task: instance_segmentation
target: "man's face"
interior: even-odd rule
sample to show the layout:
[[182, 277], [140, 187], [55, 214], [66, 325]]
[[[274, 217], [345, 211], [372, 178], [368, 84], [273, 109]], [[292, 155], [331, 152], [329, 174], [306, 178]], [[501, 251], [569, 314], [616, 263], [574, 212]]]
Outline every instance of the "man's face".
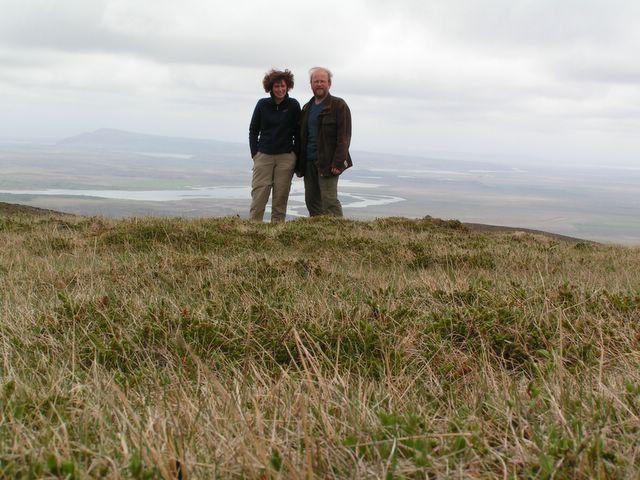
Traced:
[[325, 97], [329, 91], [331, 86], [331, 82], [327, 73], [323, 71], [314, 72], [311, 78], [311, 87], [314, 95], [317, 99], [321, 99]]

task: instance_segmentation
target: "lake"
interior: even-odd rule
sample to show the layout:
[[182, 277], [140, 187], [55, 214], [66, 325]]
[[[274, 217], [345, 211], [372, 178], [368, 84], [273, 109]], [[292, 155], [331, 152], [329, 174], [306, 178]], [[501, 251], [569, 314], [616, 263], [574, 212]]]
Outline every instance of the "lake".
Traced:
[[[77, 189], [0, 190], [1, 194], [40, 196], [57, 196], [92, 197], [105, 199], [150, 202], [173, 202], [185, 200], [202, 199], [249, 200], [251, 196], [251, 188], [247, 185], [241, 186], [219, 186], [199, 187], [171, 190], [115, 190]], [[384, 186], [380, 184], [360, 182], [349, 180], [341, 180], [339, 186], [341, 200], [344, 208], [365, 208], [371, 206], [379, 206], [406, 201], [402, 197], [387, 195], [374, 194], [358, 191], [364, 189], [377, 189]], [[295, 179], [292, 184], [288, 214], [294, 216], [306, 216], [307, 212], [304, 202], [304, 185], [301, 180]], [[357, 191], [349, 191], [353, 189]]]

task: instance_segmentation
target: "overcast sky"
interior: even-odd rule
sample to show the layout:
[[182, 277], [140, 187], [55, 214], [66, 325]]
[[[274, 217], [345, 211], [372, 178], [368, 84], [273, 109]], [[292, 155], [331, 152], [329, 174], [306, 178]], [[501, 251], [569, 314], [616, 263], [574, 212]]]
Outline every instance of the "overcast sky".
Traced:
[[307, 72], [311, 66], [324, 65], [334, 70], [333, 94], [344, 98], [353, 110], [353, 149], [381, 152], [455, 154], [459, 157], [521, 161], [529, 158], [556, 164], [640, 165], [640, 3], [636, 0], [327, 0], [319, 1], [207, 0], [0, 0], [0, 137], [63, 137], [104, 127], [151, 133], [246, 142], [251, 111], [262, 92], [261, 77], [271, 67], [291, 68], [297, 79], [291, 95], [305, 103], [310, 97]]

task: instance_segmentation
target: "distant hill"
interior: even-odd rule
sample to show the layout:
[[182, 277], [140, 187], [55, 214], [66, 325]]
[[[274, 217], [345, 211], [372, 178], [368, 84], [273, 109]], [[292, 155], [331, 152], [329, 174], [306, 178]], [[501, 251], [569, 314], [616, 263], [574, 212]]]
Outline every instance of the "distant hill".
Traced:
[[406, 155], [385, 153], [364, 151], [353, 151], [352, 155], [359, 168], [366, 168], [383, 169], [409, 172], [412, 170], [438, 170], [462, 172], [481, 172], [485, 171], [500, 172], [509, 172], [514, 170], [513, 166], [506, 163], [472, 160], [474, 161], [458, 159], [454, 153], [448, 156], [438, 157], [419, 155]]
[[74, 214], [60, 212], [53, 210], [39, 208], [27, 205], [16, 204], [12, 203], [0, 202], [0, 215], [5, 215], [24, 214], [36, 216], [45, 215], [72, 215]]
[[[56, 146], [78, 150], [138, 153], [149, 153], [173, 155], [188, 155], [239, 154], [249, 156], [248, 144], [236, 142], [227, 142], [210, 139], [165, 136], [152, 134], [145, 134], [115, 129], [104, 128], [84, 133], [66, 138], [57, 142]], [[352, 151], [352, 155], [359, 168], [384, 168], [396, 170], [417, 169], [422, 169], [426, 168], [464, 171], [473, 170], [511, 171], [512, 167], [500, 163], [483, 161], [469, 161], [452, 158], [434, 158], [422, 156], [400, 155], [386, 153], [361, 151]]]
[[194, 155], [199, 154], [224, 153], [248, 153], [248, 146], [241, 143], [228, 142], [206, 139], [175, 137], [137, 133], [114, 129], [105, 128], [69, 137], [57, 142], [57, 146], [94, 150], [99, 149], [108, 151], [157, 153]]

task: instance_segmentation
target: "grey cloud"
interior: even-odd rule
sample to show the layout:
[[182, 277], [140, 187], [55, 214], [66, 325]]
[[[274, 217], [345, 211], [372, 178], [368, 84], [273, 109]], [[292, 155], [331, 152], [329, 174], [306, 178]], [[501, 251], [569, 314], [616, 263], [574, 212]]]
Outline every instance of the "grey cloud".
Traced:
[[[160, 27], [151, 34], [113, 30], [103, 21], [107, 4], [107, 0], [98, 0], [85, 2], [71, 1], [58, 3], [39, 1], [25, 6], [13, 0], [4, 0], [8, 5], [0, 19], [0, 43], [13, 48], [23, 48], [82, 53], [103, 53], [135, 55], [162, 63], [173, 63], [240, 66], [282, 65], [283, 59], [290, 64], [308, 64], [310, 59], [326, 57], [326, 50], [331, 51], [333, 57], [347, 61], [352, 51], [367, 39], [363, 36], [349, 36], [349, 30], [340, 28], [346, 19], [336, 21], [332, 28], [338, 34], [326, 35], [326, 25], [321, 22], [309, 24], [301, 17], [299, 22], [287, 20], [276, 29], [273, 22], [265, 22], [248, 14], [246, 24], [238, 25], [234, 35], [215, 35], [216, 28], [224, 24], [225, 18], [222, 10], [217, 25], [211, 25], [211, 31], [204, 35], [200, 31], [193, 34], [166, 34]], [[312, 40], [322, 38], [321, 43]], [[305, 41], [294, 41], [298, 37]], [[185, 10], [184, 15], [191, 14]]]
[[[445, 149], [449, 136], [457, 142], [484, 138], [483, 129], [500, 150], [504, 130], [512, 132], [509, 141], [534, 149], [540, 141], [526, 143], [532, 132], [561, 130], [583, 132], [585, 127], [608, 132], [638, 126], [640, 95], [632, 89], [640, 77], [635, 56], [640, 47], [640, 3], [627, 1], [529, 0], [383, 0], [326, 0], [320, 5], [292, 1], [276, 5], [265, 0], [236, 0], [231, 4], [216, 0], [183, 0], [179, 5], [171, 0], [0, 0], [0, 98], [3, 102], [2, 125], [11, 123], [11, 109], [24, 117], [25, 130], [31, 128], [29, 118], [51, 119], [54, 127], [80, 130], [89, 118], [98, 128], [110, 117], [115, 127], [152, 131], [145, 123], [166, 132], [213, 131], [244, 140], [251, 107], [260, 95], [260, 75], [271, 66], [292, 68], [297, 77], [293, 95], [302, 101], [310, 97], [305, 69], [318, 63], [334, 68], [334, 93], [345, 98], [353, 108], [356, 142], [403, 145], [412, 142], [423, 147], [423, 132], [444, 132], [430, 137]], [[203, 12], [208, 15], [202, 22], [196, 17]], [[392, 132], [387, 139], [378, 132]], [[168, 107], [172, 115], [160, 115]], [[137, 123], [128, 125], [133, 114]]]
[[529, 104], [542, 99], [554, 102], [559, 101], [584, 101], [600, 95], [601, 91], [597, 86], [583, 85], [578, 87], [561, 83], [534, 83], [522, 84], [506, 79], [500, 84], [490, 80], [473, 78], [459, 79], [455, 82], [436, 81], [425, 74], [417, 78], [400, 80], [392, 74], [385, 75], [379, 72], [374, 72], [365, 77], [352, 75], [340, 80], [340, 91], [346, 94], [365, 96], [372, 98], [396, 99], [409, 102], [414, 101], [420, 102], [425, 108], [454, 113], [465, 112], [470, 114], [497, 113], [519, 113], [529, 109]]
[[72, 28], [55, 28], [45, 32], [41, 31], [32, 35], [3, 35], [2, 40], [6, 45], [16, 48], [40, 49], [70, 53], [101, 53], [135, 55], [163, 63], [220, 64], [242, 66], [251, 65], [255, 50], [249, 45], [240, 45], [216, 41], [216, 42], [192, 38], [166, 36], [161, 34], [153, 37], [112, 32], [99, 26], [78, 25], [74, 24]]
[[557, 72], [561, 78], [575, 82], [606, 84], [635, 85], [640, 84], [640, 67], [635, 62], [631, 63], [627, 62], [613, 62], [604, 60], [602, 63], [589, 61], [584, 63], [569, 62], [561, 64], [556, 67]]
[[441, 36], [452, 42], [474, 43], [477, 47], [488, 46], [494, 49], [534, 48], [538, 49], [544, 46], [561, 48], [578, 43], [596, 44], [617, 43], [620, 39], [632, 36], [637, 29], [637, 19], [640, 12], [640, 4], [632, 0], [485, 0], [481, 2], [474, 0], [452, 0], [445, 2], [437, 0], [398, 0], [392, 3], [381, 0], [373, 0], [377, 11], [384, 15], [405, 19], [408, 24], [417, 24], [427, 31]]

